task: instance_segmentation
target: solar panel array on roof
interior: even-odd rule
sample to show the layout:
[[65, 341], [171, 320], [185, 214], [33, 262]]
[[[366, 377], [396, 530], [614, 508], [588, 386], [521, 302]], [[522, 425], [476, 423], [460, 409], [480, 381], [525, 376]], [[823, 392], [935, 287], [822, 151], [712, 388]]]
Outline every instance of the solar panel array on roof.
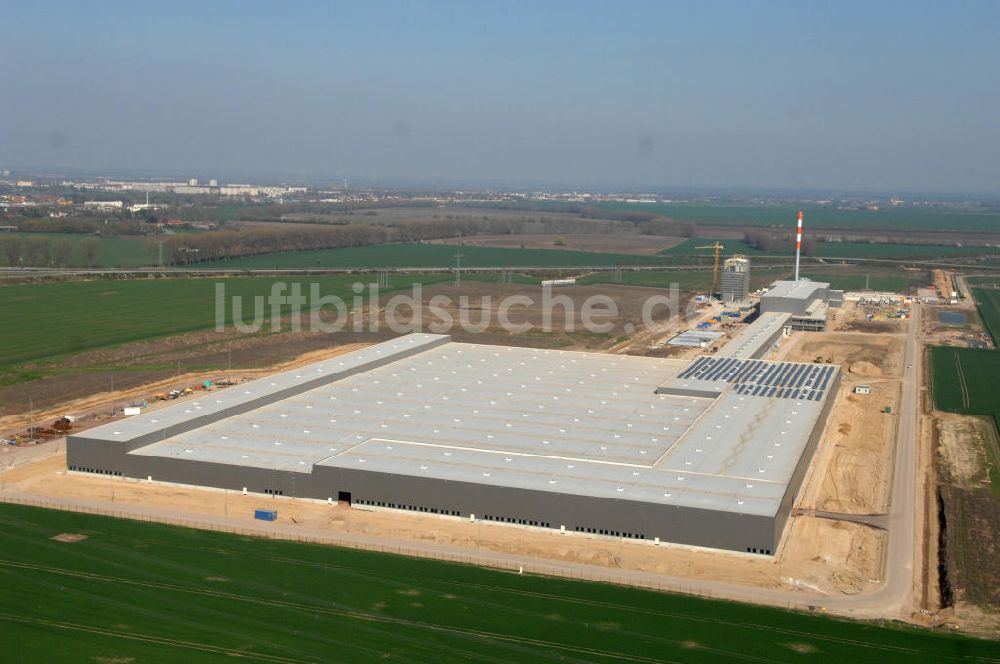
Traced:
[[806, 399], [817, 401], [822, 400], [835, 367], [830, 366], [760, 360], [743, 360], [734, 358], [700, 357], [678, 374], [677, 378], [732, 383], [739, 394], [780, 398]]

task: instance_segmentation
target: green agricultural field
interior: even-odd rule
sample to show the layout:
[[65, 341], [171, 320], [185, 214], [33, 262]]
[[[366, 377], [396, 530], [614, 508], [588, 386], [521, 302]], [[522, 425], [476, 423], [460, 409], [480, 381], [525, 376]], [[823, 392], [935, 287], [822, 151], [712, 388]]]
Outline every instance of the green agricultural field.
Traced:
[[646, 204], [614, 203], [595, 203], [596, 208], [616, 212], [654, 213], [680, 221], [710, 224], [769, 227], [791, 227], [795, 222], [799, 208], [804, 210], [806, 227], [836, 229], [870, 229], [973, 232], [996, 232], [1000, 225], [1000, 212], [966, 212], [928, 208], [887, 208], [876, 211], [862, 210], [841, 210], [826, 206], [763, 205], [689, 204], [684, 203]]
[[[714, 249], [699, 249], [699, 247], [705, 247], [713, 245], [717, 240], [698, 238], [690, 238], [681, 243], [658, 252], [662, 256], [703, 256], [714, 257]], [[720, 259], [735, 254], [742, 254], [750, 256], [765, 253], [741, 240], [726, 239], [717, 241], [724, 246], [720, 253]]]
[[854, 258], [862, 259], [873, 258], [902, 260], [911, 259], [939, 259], [969, 257], [1000, 254], [1000, 247], [984, 247], [972, 246], [962, 247], [951, 245], [937, 245], [894, 243], [838, 242], [820, 242], [814, 255], [818, 257]]
[[[995, 380], [1000, 373], [1000, 350], [988, 350], [947, 347], [930, 347], [934, 406], [940, 410], [965, 414], [992, 417], [1000, 433], [1000, 400]], [[994, 449], [988, 448], [990, 487], [996, 496], [1000, 499], [1000, 457]]]
[[[286, 295], [295, 283], [307, 298], [312, 284], [317, 284], [320, 296], [335, 295], [349, 304], [354, 294], [351, 287], [357, 283], [368, 284], [376, 280], [373, 274], [303, 276], [112, 280], [74, 281], [0, 286], [0, 340], [0, 383], [9, 382], [12, 369], [29, 362], [52, 360], [62, 355], [125, 343], [214, 328], [216, 283], [224, 284], [226, 299], [226, 325], [232, 324], [232, 296], [242, 296], [245, 322], [251, 322], [253, 297], [268, 297], [275, 282], [287, 283]], [[426, 286], [453, 280], [450, 274], [390, 274], [388, 289], [382, 288], [380, 293], [407, 290], [416, 282]], [[466, 281], [499, 282], [499, 273], [468, 273], [462, 277]], [[512, 274], [515, 283], [538, 283], [538, 279]], [[291, 307], [285, 306], [281, 313], [288, 314]]]
[[[711, 288], [713, 277], [712, 270], [707, 270], [686, 270], [622, 272], [622, 284], [630, 286], [635, 286], [661, 288], [668, 288], [676, 282], [681, 290], [707, 290]], [[788, 269], [769, 269], [757, 268], [751, 270], [751, 288], [754, 289], [766, 286], [775, 280], [788, 277]], [[605, 272], [588, 275], [578, 280], [578, 284], [612, 284], [612, 274]]]
[[856, 267], [851, 266], [839, 267], [820, 267], [804, 264], [801, 271], [803, 276], [816, 281], [830, 282], [832, 288], [842, 290], [861, 290], [865, 288], [866, 281], [870, 290], [900, 293], [914, 287], [927, 285], [930, 281], [926, 271], [905, 271], [900, 269]]
[[26, 239], [42, 237], [52, 240], [68, 240], [73, 249], [68, 267], [87, 267], [81, 252], [80, 243], [87, 238], [92, 238], [97, 242], [96, 267], [122, 267], [126, 268], [151, 266], [156, 263], [156, 254], [150, 243], [156, 241], [146, 236], [131, 236], [127, 235], [100, 237], [91, 234], [69, 233], [13, 233], [0, 235], [0, 264], [6, 265], [7, 260], [3, 245], [8, 238], [17, 238]]
[[[941, 632], [904, 627], [884, 627], [786, 611], [591, 583], [505, 573], [468, 566], [323, 546], [270, 540], [11, 505], [0, 505], [4, 536], [0, 541], [0, 660], [14, 662], [214, 662], [233, 659], [250, 662], [370, 662], [382, 660], [412, 662], [758, 662], [849, 661], [858, 663], [985, 661], [1000, 658], [1000, 643]], [[88, 536], [74, 543], [53, 540], [60, 533]]]
[[[303, 294], [308, 296], [310, 284], [317, 283], [322, 295], [336, 295], [348, 303], [353, 295], [351, 287], [355, 282], [368, 283], [375, 279], [370, 275], [326, 275], [311, 277], [263, 277], [212, 279], [180, 279], [65, 282], [0, 286], [0, 309], [6, 314], [0, 318], [0, 346], [3, 350], [1, 370], [12, 365], [90, 349], [210, 328], [215, 325], [215, 296], [217, 283], [224, 283], [226, 296], [242, 296], [249, 323], [253, 296], [268, 296], [274, 282], [299, 283]], [[428, 285], [451, 278], [447, 275], [417, 275], [390, 277], [391, 289], [408, 288], [415, 280]], [[227, 306], [227, 325], [231, 320], [231, 306]]]
[[254, 268], [258, 269], [279, 268], [430, 268], [455, 266], [455, 254], [463, 253], [462, 265], [468, 267], [559, 267], [652, 264], [666, 261], [662, 258], [634, 255], [547, 249], [520, 249], [429, 244], [389, 244], [381, 245], [271, 254], [235, 259], [201, 263], [194, 267], [215, 268]]
[[[890, 243], [847, 242], [819, 242], [812, 256], [824, 258], [873, 259], [932, 259], [968, 257], [1000, 253], [1000, 247], [961, 247], [950, 245], [933, 245]], [[662, 251], [658, 255], [673, 256], [712, 255], [711, 251], [696, 247], [710, 245], [716, 241], [694, 238]], [[732, 254], [743, 254], [751, 257], [765, 253], [741, 240], [718, 240], [724, 247], [722, 254], [726, 257]], [[790, 239], [781, 249], [766, 253], [792, 256], [794, 251], [794, 244]]]
[[1000, 346], [1000, 289], [981, 287], [971, 287], [972, 294], [977, 304], [980, 315], [994, 340], [994, 345]]
[[934, 397], [936, 407], [942, 410], [966, 414], [989, 415], [1000, 413], [1000, 400], [997, 395], [996, 380], [1000, 372], [1000, 351], [950, 347], [932, 347], [931, 351]]

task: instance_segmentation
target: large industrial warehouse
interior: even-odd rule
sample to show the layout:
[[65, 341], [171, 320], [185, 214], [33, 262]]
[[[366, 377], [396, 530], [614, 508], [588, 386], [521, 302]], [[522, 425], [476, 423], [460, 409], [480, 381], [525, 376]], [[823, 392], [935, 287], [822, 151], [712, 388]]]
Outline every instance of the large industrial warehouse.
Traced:
[[601, 535], [651, 540], [769, 555], [775, 552], [795, 497], [820, 436], [840, 378], [837, 367], [760, 360], [748, 345], [773, 343], [772, 317], [764, 317], [736, 341], [738, 353], [699, 357], [690, 364], [676, 360], [454, 343], [445, 335], [412, 334], [359, 351], [86, 431], [68, 438], [69, 470], [259, 493], [308, 498]]

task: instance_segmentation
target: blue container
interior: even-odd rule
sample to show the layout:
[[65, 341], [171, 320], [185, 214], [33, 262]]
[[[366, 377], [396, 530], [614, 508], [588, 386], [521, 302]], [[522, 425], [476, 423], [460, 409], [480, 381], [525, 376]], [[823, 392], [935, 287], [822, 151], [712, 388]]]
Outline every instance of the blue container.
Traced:
[[260, 520], [271, 521], [275, 521], [277, 517], [277, 511], [275, 510], [255, 509], [255, 519]]

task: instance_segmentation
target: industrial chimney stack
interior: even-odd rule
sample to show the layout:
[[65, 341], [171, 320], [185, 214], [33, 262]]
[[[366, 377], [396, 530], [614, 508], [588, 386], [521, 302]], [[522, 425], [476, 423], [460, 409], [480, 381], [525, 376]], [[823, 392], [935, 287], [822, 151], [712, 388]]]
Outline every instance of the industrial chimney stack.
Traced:
[[800, 254], [801, 250], [803, 215], [801, 209], [798, 214], [796, 241], [795, 248], [796, 248], [795, 263], [795, 282], [799, 281]]

